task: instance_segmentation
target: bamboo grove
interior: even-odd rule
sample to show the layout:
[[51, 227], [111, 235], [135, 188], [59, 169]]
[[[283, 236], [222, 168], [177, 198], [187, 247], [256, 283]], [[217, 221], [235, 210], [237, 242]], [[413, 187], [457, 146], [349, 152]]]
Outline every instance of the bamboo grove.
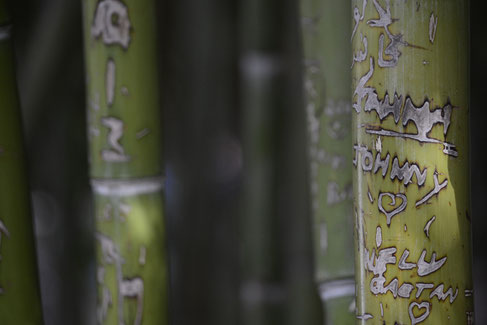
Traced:
[[[89, 174], [93, 199], [96, 297], [95, 322], [101, 325], [170, 324], [170, 311], [181, 310], [188, 314], [173, 323], [231, 323], [252, 325], [285, 324], [365, 325], [474, 324], [470, 195], [469, 0], [281, 0], [243, 0], [227, 5], [220, 1], [196, 4], [191, 12], [185, 12], [191, 1], [172, 6], [152, 0], [82, 0]], [[43, 324], [34, 235], [12, 42], [12, 27], [5, 0], [0, 0], [0, 324]], [[197, 226], [187, 232], [180, 245], [194, 260], [170, 260], [167, 251], [171, 222], [166, 223], [165, 202], [179, 194], [179, 217]], [[165, 127], [184, 138], [178, 142], [201, 147], [176, 149], [172, 187], [165, 188], [162, 135]], [[169, 87], [178, 118], [193, 114], [179, 130], [162, 119], [161, 85]], [[160, 74], [161, 47], [172, 44], [177, 52], [194, 51], [175, 59], [165, 73], [184, 72], [163, 85]], [[160, 47], [161, 8], [174, 10], [177, 29], [169, 43]], [[213, 179], [229, 165], [232, 169], [231, 181], [224, 186]], [[183, 277], [191, 277], [176, 295], [169, 293], [177, 281], [186, 281]], [[178, 298], [190, 296], [191, 306], [171, 306]], [[216, 247], [228, 242], [229, 247], [220, 248], [231, 258], [220, 261]], [[232, 196], [211, 219], [208, 215], [217, 203]], [[225, 145], [216, 140], [221, 132], [233, 149], [223, 153]], [[211, 278], [210, 283], [198, 284], [201, 277]], [[322, 318], [316, 316], [317, 305], [323, 313]], [[214, 252], [198, 256], [205, 248]], [[222, 21], [210, 22], [213, 16]]]

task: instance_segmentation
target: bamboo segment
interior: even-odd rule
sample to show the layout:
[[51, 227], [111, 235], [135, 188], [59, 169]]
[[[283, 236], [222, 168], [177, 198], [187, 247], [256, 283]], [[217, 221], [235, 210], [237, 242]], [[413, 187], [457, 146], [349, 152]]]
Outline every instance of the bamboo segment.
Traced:
[[354, 320], [354, 288], [353, 232], [352, 173], [348, 165], [352, 158], [352, 153], [349, 149], [352, 142], [351, 133], [351, 112], [350, 95], [351, 79], [348, 73], [350, 66], [349, 53], [351, 52], [349, 18], [349, 3], [345, 1], [319, 0], [302, 0], [301, 4], [305, 65], [305, 88], [307, 99], [308, 126], [310, 137], [311, 180], [312, 206], [314, 223], [315, 279], [319, 287], [324, 306], [326, 324], [352, 324]]
[[99, 324], [167, 324], [167, 280], [163, 209], [163, 202], [160, 153], [161, 144], [160, 139], [156, 46], [155, 2], [151, 1], [85, 0], [84, 5], [84, 25], [87, 78], [87, 92], [90, 157], [92, 184], [95, 196], [96, 235], [98, 262], [97, 276], [98, 286], [98, 299], [97, 320]]
[[[11, 27], [5, 7], [4, 1], [0, 1], [0, 324], [42, 324], [42, 313], [35, 252], [33, 228], [30, 205], [30, 199], [26, 174], [25, 158], [18, 96], [15, 77], [13, 52], [10, 39], [11, 35]], [[27, 305], [29, 313], [25, 311]]]
[[356, 249], [357, 317], [359, 324], [473, 324], [473, 292], [471, 272], [471, 259], [469, 199], [469, 65], [469, 36], [468, 32], [469, 2], [465, 0], [431, 0], [423, 1], [353, 0], [353, 50], [355, 61], [353, 72], [353, 102], [354, 176]]
[[317, 324], [316, 316], [319, 302], [314, 294], [310, 259], [310, 231], [308, 213], [308, 195], [305, 117], [302, 102], [301, 82], [297, 47], [299, 30], [296, 1], [272, 1], [246, 0], [240, 2], [242, 37], [240, 53], [242, 130], [242, 136], [244, 164], [242, 217], [240, 222], [242, 262], [241, 273], [242, 283], [240, 288], [242, 324], [256, 325], [273, 324]]

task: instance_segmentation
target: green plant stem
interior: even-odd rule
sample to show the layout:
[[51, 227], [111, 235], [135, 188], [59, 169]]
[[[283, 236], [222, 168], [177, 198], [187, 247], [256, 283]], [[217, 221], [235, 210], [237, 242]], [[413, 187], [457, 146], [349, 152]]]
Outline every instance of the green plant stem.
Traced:
[[11, 39], [11, 27], [4, 1], [0, 1], [0, 149], [0, 324], [38, 325], [43, 323], [34, 239], [29, 190], [26, 175], [25, 157], [19, 104], [14, 67], [14, 62]]
[[472, 294], [469, 183], [469, 1], [454, 0], [400, 1], [373, 0], [368, 2], [363, 13], [363, 1], [354, 0], [356, 31], [353, 37], [353, 52], [358, 61], [353, 68], [353, 101], [354, 176], [356, 249], [357, 315], [359, 324], [473, 324], [473, 299]]
[[345, 1], [317, 0], [301, 0], [301, 12], [304, 53], [305, 78], [304, 85], [307, 103], [311, 166], [310, 170], [311, 198], [314, 226], [315, 278], [323, 301], [326, 324], [354, 324], [354, 285], [352, 183], [352, 172], [348, 166], [353, 156], [349, 148], [352, 142], [351, 135], [351, 116], [350, 93], [351, 81], [349, 73], [351, 45], [349, 39], [351, 31], [349, 21], [349, 3]]
[[85, 0], [84, 5], [84, 26], [87, 82], [88, 127], [92, 184], [95, 196], [96, 237], [98, 256], [97, 280], [98, 284], [98, 303], [97, 318], [99, 324], [167, 324], [167, 277], [163, 208], [163, 202], [160, 154], [161, 145], [158, 94], [155, 5], [154, 1]]

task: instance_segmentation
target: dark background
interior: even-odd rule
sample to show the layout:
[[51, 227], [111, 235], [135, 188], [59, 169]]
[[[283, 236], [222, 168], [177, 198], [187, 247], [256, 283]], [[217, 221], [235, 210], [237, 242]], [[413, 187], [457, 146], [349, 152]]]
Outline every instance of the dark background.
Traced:
[[[208, 0], [159, 1], [161, 94], [165, 125], [165, 148], [167, 181], [172, 192], [167, 193], [167, 210], [168, 238], [171, 260], [171, 317], [174, 324], [236, 324], [239, 317], [237, 298], [239, 272], [238, 247], [238, 196], [242, 185], [241, 128], [239, 105], [238, 51], [246, 48], [248, 40], [241, 41], [240, 12], [238, 1]], [[46, 324], [94, 324], [96, 301], [92, 234], [93, 230], [87, 159], [83, 47], [82, 35], [81, 2], [74, 0], [11, 0], [19, 87], [23, 112], [36, 230], [43, 300]], [[487, 279], [487, 254], [483, 246], [484, 233], [487, 228], [485, 201], [487, 178], [483, 147], [487, 142], [485, 95], [487, 70], [484, 20], [481, 1], [471, 1], [471, 154], [474, 261], [476, 320], [477, 324], [487, 324]], [[283, 1], [282, 12], [271, 14], [283, 20], [282, 28], [272, 34], [281, 33], [278, 44], [273, 49], [281, 49], [297, 62], [299, 51], [296, 32], [289, 24], [297, 23], [296, 8], [291, 1]], [[291, 229], [281, 226], [280, 236], [296, 236], [292, 240], [303, 249], [309, 248], [307, 222], [300, 222]], [[310, 249], [301, 251], [300, 259], [292, 256], [288, 262], [299, 261], [301, 268], [292, 271], [295, 276], [311, 276]], [[289, 94], [288, 98], [301, 98], [300, 90]], [[298, 304], [309, 317], [313, 310]], [[297, 324], [312, 324], [310, 319]]]

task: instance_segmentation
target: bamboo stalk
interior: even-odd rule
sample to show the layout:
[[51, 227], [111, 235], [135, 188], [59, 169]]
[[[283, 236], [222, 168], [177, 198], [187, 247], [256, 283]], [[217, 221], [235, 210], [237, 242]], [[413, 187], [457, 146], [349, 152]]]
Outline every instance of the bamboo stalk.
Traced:
[[[43, 324], [42, 313], [35, 250], [33, 228], [30, 205], [30, 198], [26, 173], [25, 158], [21, 120], [14, 67], [14, 61], [11, 39], [11, 25], [4, 1], [0, 1], [0, 126], [0, 324]], [[29, 313], [25, 311], [27, 305]]]
[[353, 69], [354, 143], [354, 184], [356, 223], [356, 246], [357, 316], [359, 324], [473, 324], [473, 315], [469, 199], [469, 65], [469, 35], [468, 30], [469, 2], [465, 0], [390, 1], [378, 0], [367, 1], [353, 0], [354, 22], [353, 50], [357, 61]]
[[317, 0], [301, 0], [302, 29], [304, 46], [305, 88], [307, 105], [310, 152], [310, 175], [315, 261], [315, 279], [323, 302], [326, 324], [351, 324], [355, 321], [354, 314], [354, 298], [355, 294], [354, 279], [353, 241], [352, 176], [348, 163], [352, 158], [352, 153], [349, 149], [352, 142], [351, 135], [351, 114], [350, 93], [351, 81], [349, 73], [351, 45], [349, 39], [351, 31], [349, 20], [349, 3], [345, 1]]
[[99, 324], [167, 324], [167, 279], [160, 153], [160, 136], [156, 47], [155, 1], [85, 0], [84, 5], [84, 27], [87, 77], [87, 92], [90, 155], [92, 186], [95, 194], [96, 237], [98, 256], [98, 301], [97, 320]]
[[243, 204], [241, 222], [242, 260], [241, 311], [243, 324], [316, 324], [319, 299], [314, 294], [311, 267], [310, 228], [308, 197], [305, 114], [302, 105], [302, 96], [299, 64], [298, 37], [299, 32], [297, 2], [291, 1], [267, 1], [252, 0], [241, 2], [241, 24], [242, 28], [240, 57], [242, 126], [244, 159]]

